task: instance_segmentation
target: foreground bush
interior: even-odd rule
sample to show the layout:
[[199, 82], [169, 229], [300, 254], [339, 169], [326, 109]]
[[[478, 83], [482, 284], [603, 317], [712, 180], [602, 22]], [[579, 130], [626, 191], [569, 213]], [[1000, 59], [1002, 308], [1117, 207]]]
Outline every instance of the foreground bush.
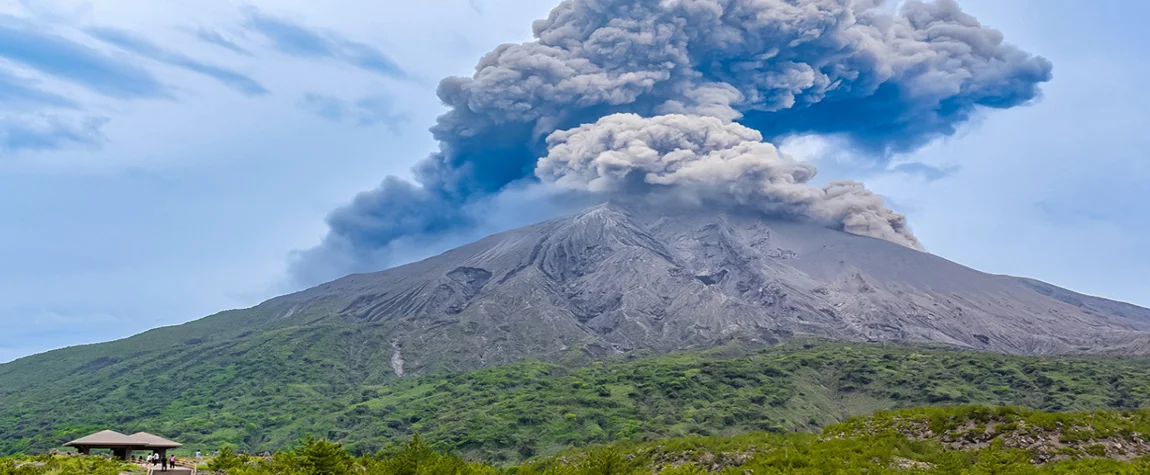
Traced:
[[626, 443], [569, 450], [553, 457], [535, 458], [520, 466], [498, 468], [437, 451], [417, 436], [408, 443], [371, 456], [353, 458], [341, 444], [308, 438], [292, 450], [265, 459], [240, 456], [223, 450], [212, 466], [231, 475], [709, 475], [935, 474], [942, 475], [990, 475], [1150, 474], [1150, 443], [1143, 438], [1148, 413], [1142, 411], [1053, 414], [1019, 408], [967, 406], [950, 408], [928, 408], [880, 413], [828, 427], [823, 434], [758, 432], [729, 437], [690, 437]]
[[586, 450], [572, 450], [553, 457], [536, 459], [517, 469], [516, 475], [703, 475], [713, 473], [726, 475], [827, 474], [1068, 474], [1150, 474], [1150, 410], [1055, 413], [1008, 407], [959, 406], [886, 411], [827, 427], [821, 435], [754, 433], [730, 437], [691, 437], [639, 443], [618, 444]]
[[[1150, 410], [1060, 413], [1056, 414], [1015, 407], [958, 406], [885, 411], [827, 427], [822, 434], [756, 432], [727, 437], [687, 437], [569, 449], [555, 456], [535, 458], [519, 466], [497, 467], [439, 451], [419, 437], [368, 456], [354, 457], [343, 444], [307, 437], [291, 449], [268, 457], [252, 457], [224, 449], [205, 468], [218, 474], [235, 475], [710, 475], [851, 475], [855, 474], [990, 475], [1150, 474]], [[131, 466], [95, 457], [38, 457], [0, 460], [0, 475], [80, 474], [115, 475]]]
[[32, 457], [21, 457], [0, 459], [0, 475], [116, 475], [133, 470], [135, 466], [101, 457], [57, 456], [44, 455]]
[[351, 456], [341, 444], [315, 439], [309, 436], [291, 451], [277, 453], [268, 459], [240, 456], [221, 450], [220, 455], [209, 464], [210, 469], [224, 472], [229, 475], [348, 475], [353, 474], [376, 475], [497, 475], [499, 471], [487, 464], [466, 461], [459, 457], [444, 454], [434, 450], [417, 436], [405, 445], [370, 456], [356, 458]]
[[[1069, 459], [1037, 465], [1026, 450], [1006, 448], [999, 442], [977, 450], [951, 450], [934, 441], [914, 441], [904, 437], [885, 437], [865, 436], [851, 439], [784, 438], [774, 440], [775, 446], [745, 445], [740, 448], [726, 446], [723, 440], [705, 439], [666, 442], [680, 447], [656, 446], [622, 451], [614, 447], [598, 448], [583, 454], [571, 454], [552, 460], [534, 462], [518, 469], [516, 475], [708, 475], [712, 473], [724, 475], [852, 475], [857, 474], [880, 475], [909, 474], [936, 475], [1037, 475], [1150, 474], [1150, 460], [1143, 458], [1127, 461], [1096, 458]], [[712, 444], [727, 450], [709, 448]], [[685, 444], [693, 447], [683, 451]]]

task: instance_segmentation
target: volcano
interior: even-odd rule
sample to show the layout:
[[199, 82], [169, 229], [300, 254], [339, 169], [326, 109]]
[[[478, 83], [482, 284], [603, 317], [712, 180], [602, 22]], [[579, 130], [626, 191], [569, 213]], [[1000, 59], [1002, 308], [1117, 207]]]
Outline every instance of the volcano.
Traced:
[[140, 359], [176, 354], [194, 347], [196, 356], [243, 362], [256, 348], [291, 339], [293, 347], [336, 348], [349, 367], [378, 377], [471, 369], [530, 358], [557, 361], [573, 355], [592, 358], [643, 350], [660, 353], [712, 346], [737, 340], [763, 345], [798, 336], [867, 342], [927, 343], [1014, 354], [1145, 353], [1150, 346], [1150, 309], [1079, 294], [1034, 280], [979, 272], [944, 259], [886, 241], [750, 212], [689, 210], [605, 203], [566, 217], [500, 233], [425, 260], [374, 273], [353, 275], [246, 309], [226, 312], [180, 326], [158, 329], [120, 341], [56, 351], [0, 366], [0, 386], [14, 391], [35, 381], [28, 372], [68, 375]]
[[373, 333], [386, 340], [392, 369], [399, 374], [431, 368], [468, 368], [531, 358], [555, 359], [574, 349], [596, 357], [644, 349], [665, 352], [708, 346], [735, 339], [768, 343], [800, 335], [859, 341], [933, 343], [1017, 354], [1084, 353], [1114, 351], [1142, 352], [1150, 326], [1150, 309], [1082, 295], [1034, 280], [983, 273], [897, 244], [817, 226], [737, 212], [673, 211], [606, 203], [570, 216], [498, 234], [423, 261], [371, 274], [354, 275], [261, 305], [276, 316], [271, 322], [308, 316], [309, 322], [373, 328]]
[[182, 325], [156, 329], [126, 339], [47, 352], [0, 365], [0, 443], [17, 452], [27, 443], [52, 448], [64, 429], [127, 422], [158, 424], [179, 421], [203, 440], [237, 440], [249, 447], [272, 447], [301, 435], [287, 429], [329, 431], [362, 417], [362, 406], [340, 416], [349, 404], [377, 399], [385, 414], [389, 403], [377, 392], [402, 387], [416, 392], [431, 389], [412, 376], [470, 377], [460, 372], [531, 358], [570, 367], [613, 355], [640, 356], [696, 349], [764, 346], [789, 339], [828, 339], [864, 342], [922, 344], [1014, 354], [1146, 354], [1150, 348], [1150, 309], [1079, 294], [1030, 279], [987, 274], [899, 244], [747, 211], [715, 212], [607, 203], [558, 219], [497, 234], [422, 261], [374, 273], [353, 275], [246, 309], [227, 311]]

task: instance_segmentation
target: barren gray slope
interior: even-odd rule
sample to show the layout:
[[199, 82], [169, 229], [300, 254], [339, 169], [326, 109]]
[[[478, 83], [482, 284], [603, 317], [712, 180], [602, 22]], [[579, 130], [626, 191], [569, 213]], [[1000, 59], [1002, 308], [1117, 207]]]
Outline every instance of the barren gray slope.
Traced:
[[558, 358], [572, 349], [598, 355], [643, 348], [664, 351], [711, 345], [734, 337], [767, 341], [803, 334], [862, 341], [932, 342], [1011, 353], [1142, 352], [1150, 329], [1150, 310], [1074, 293], [1036, 281], [982, 273], [934, 256], [875, 239], [851, 235], [817, 226], [736, 213], [673, 212], [602, 204], [579, 214], [492, 236], [426, 260], [373, 274], [355, 275], [263, 304], [285, 317], [301, 315], [375, 329], [373, 333], [387, 339], [392, 365], [409, 373], [434, 368], [461, 368], [501, 363], [527, 357]]

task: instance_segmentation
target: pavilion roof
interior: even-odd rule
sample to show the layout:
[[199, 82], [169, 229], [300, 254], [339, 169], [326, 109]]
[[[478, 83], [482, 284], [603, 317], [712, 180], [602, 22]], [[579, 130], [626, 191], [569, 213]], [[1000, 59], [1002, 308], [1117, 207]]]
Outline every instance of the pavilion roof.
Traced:
[[182, 444], [145, 432], [138, 432], [130, 436], [130, 438], [146, 443], [147, 447], [154, 448], [175, 448], [182, 447]]
[[168, 448], [179, 448], [182, 444], [145, 432], [140, 432], [129, 436], [110, 430], [106, 430], [63, 444], [67, 446], [112, 447]]
[[105, 430], [74, 440], [63, 445], [68, 446], [129, 446], [140, 445], [140, 442], [135, 440], [131, 437], [111, 430]]

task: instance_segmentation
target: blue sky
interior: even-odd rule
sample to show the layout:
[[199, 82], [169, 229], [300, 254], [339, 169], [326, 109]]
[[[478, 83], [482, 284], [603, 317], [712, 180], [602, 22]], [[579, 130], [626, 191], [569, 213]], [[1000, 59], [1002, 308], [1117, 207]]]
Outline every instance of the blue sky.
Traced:
[[[325, 233], [324, 216], [390, 174], [408, 176], [410, 167], [435, 147], [427, 129], [443, 110], [435, 96], [436, 82], [445, 75], [470, 73], [477, 59], [499, 43], [528, 40], [531, 23], [553, 5], [527, 0], [428, 0], [424, 2], [153, 0], [90, 3], [74, 0], [0, 0], [0, 329], [0, 362], [62, 346], [115, 339], [160, 326], [185, 322], [224, 309], [248, 306], [293, 289], [286, 273], [293, 251], [314, 247]], [[818, 162], [824, 178], [860, 178], [905, 213], [928, 251], [984, 271], [1033, 277], [1082, 292], [1150, 306], [1150, 213], [1141, 190], [1150, 180], [1145, 124], [1150, 123], [1150, 94], [1142, 84], [1150, 72], [1141, 52], [1150, 50], [1150, 34], [1136, 22], [1150, 14], [1144, 2], [1115, 1], [1087, 7], [1070, 0], [965, 0], [965, 9], [1027, 50], [1049, 58], [1056, 68], [1040, 104], [985, 115], [951, 137], [896, 160], [886, 171], [866, 168], [810, 139], [787, 144], [790, 152]]]

